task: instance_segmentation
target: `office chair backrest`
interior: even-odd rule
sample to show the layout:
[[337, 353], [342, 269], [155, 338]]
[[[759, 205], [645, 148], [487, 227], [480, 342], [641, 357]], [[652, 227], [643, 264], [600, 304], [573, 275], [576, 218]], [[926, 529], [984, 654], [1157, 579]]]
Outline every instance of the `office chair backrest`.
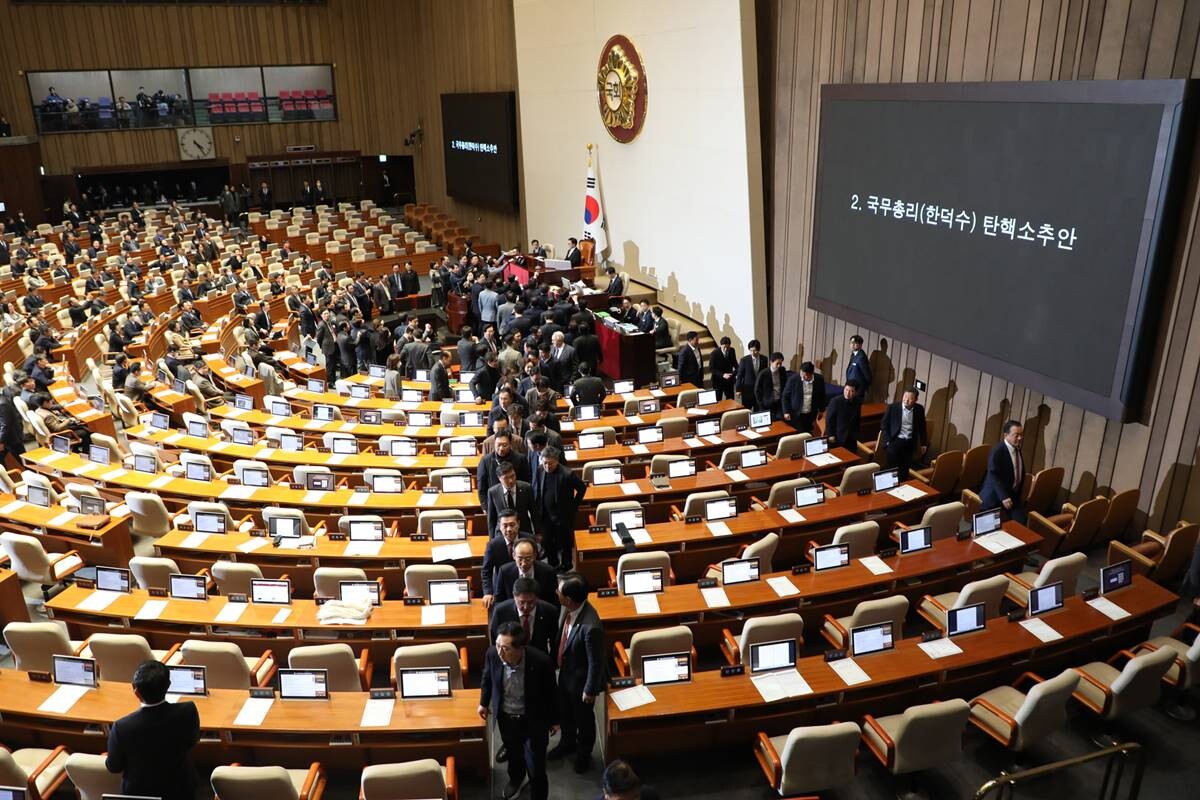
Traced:
[[409, 564], [405, 569], [404, 575], [406, 595], [410, 597], [428, 597], [428, 584], [430, 580], [452, 580], [458, 578], [457, 570], [452, 564]]
[[372, 765], [362, 768], [361, 789], [363, 800], [447, 800], [445, 773], [439, 762], [432, 758], [400, 763]]
[[206, 667], [206, 680], [209, 688], [244, 690], [253, 685], [249, 667], [240, 648], [235, 643], [188, 639], [182, 643], [180, 650], [182, 664]]
[[930, 507], [922, 514], [921, 526], [931, 526], [931, 540], [935, 542], [947, 539], [952, 539], [957, 535], [965, 510], [964, 504], [960, 501], [952, 501]]
[[218, 800], [259, 800], [263, 798], [272, 798], [272, 800], [298, 800], [298, 794], [287, 770], [279, 766], [246, 767], [242, 766], [218, 766], [211, 772], [211, 783]]
[[1024, 507], [1027, 512], [1034, 511], [1043, 514], [1048, 514], [1055, 505], [1065, 473], [1064, 467], [1050, 467], [1040, 470], [1034, 474], [1024, 502]]
[[749, 426], [750, 414], [750, 409], [735, 409], [722, 413], [720, 420], [720, 431], [735, 430], [740, 426]]
[[973, 492], [978, 492], [981, 486], [987, 471], [987, 461], [991, 446], [985, 443], [971, 448], [964, 454], [962, 470], [955, 491], [969, 490]]
[[[679, 455], [658, 454], [652, 457], [650, 465], [650, 475], [668, 475], [668, 465], [673, 462], [687, 460], [687, 456]], [[664, 437], [668, 434], [664, 428]]]
[[317, 465], [298, 465], [293, 468], [292, 478], [295, 484], [302, 488], [307, 488], [308, 475], [333, 475], [332, 471], [329, 467]]
[[10, 622], [4, 627], [3, 636], [6, 646], [13, 652], [16, 669], [24, 671], [39, 671], [50, 672], [52, 668], [52, 657], [56, 655], [70, 656], [74, 654], [74, 650], [63, 626], [54, 622], [15, 622]]
[[251, 563], [234, 562], [225, 560], [218, 560], [212, 565], [211, 574], [216, 584], [219, 593], [226, 596], [233, 593], [249, 595], [251, 591], [251, 580], [263, 579], [263, 575], [258, 565]]
[[1180, 524], [1167, 535], [1165, 548], [1151, 576], [1159, 583], [1166, 583], [1174, 580], [1190, 562], [1200, 534], [1200, 523]]
[[797, 656], [801, 653], [803, 642], [803, 633], [804, 625], [803, 618], [795, 612], [789, 612], [763, 617], [752, 617], [746, 620], [738, 642], [743, 662], [749, 664], [750, 646], [754, 644], [792, 639], [796, 642]]
[[950, 495], [955, 489], [962, 473], [964, 457], [963, 452], [956, 450], [942, 452], [937, 456], [932, 466], [929, 482], [936, 490], [944, 496]]
[[743, 453], [758, 449], [753, 445], [740, 445], [725, 448], [722, 452], [718, 467], [720, 470], [730, 470], [739, 469], [741, 465], [741, 457]]
[[1136, 511], [1140, 497], [1140, 490], [1135, 488], [1119, 492], [1110, 498], [1104, 519], [1090, 546], [1102, 544], [1114, 539], [1121, 539], [1128, 528]]
[[335, 442], [340, 440], [354, 442], [357, 446], [357, 437], [347, 433], [329, 431], [322, 434], [322, 446], [328, 449], [333, 450], [335, 446]]
[[850, 783], [855, 777], [855, 761], [861, 730], [855, 722], [842, 722], [826, 725], [796, 727], [790, 732], [780, 754], [782, 769], [782, 780], [778, 790], [781, 795], [815, 792]]
[[347, 643], [306, 646], [293, 648], [289, 653], [288, 659], [289, 669], [328, 669], [328, 690], [333, 691], [362, 691], [362, 685], [354, 652]]
[[127, 683], [131, 680], [138, 665], [148, 660], [155, 660], [147, 641], [143, 636], [135, 634], [94, 633], [88, 640], [88, 647], [98, 666], [100, 679], [106, 681], [115, 681]]
[[622, 584], [623, 574], [628, 571], [656, 568], [661, 568], [663, 572], [663, 579], [664, 585], [670, 584], [671, 566], [671, 560], [669, 552], [658, 550], [660, 551], [642, 551], [622, 554], [619, 558], [616, 568], [617, 584], [618, 589]]
[[776, 482], [771, 486], [767, 499], [767, 506], [771, 508], [777, 508], [781, 505], [791, 505], [795, 498], [795, 489], [811, 485], [812, 481], [807, 478], [795, 478]]
[[623, 467], [623, 462], [615, 459], [604, 459], [584, 464], [582, 476], [585, 483], [592, 484], [594, 477], [594, 473], [598, 468]]
[[435, 643], [397, 647], [393, 655], [393, 674], [398, 675], [400, 669], [412, 668], [445, 667], [450, 669], [451, 690], [463, 689], [463, 677], [459, 651], [452, 642]]
[[1002, 574], [970, 582], [965, 585], [958, 594], [952, 608], [962, 608], [966, 606], [981, 602], [985, 604], [985, 617], [989, 619], [999, 616], [1002, 602], [1009, 585], [1008, 578]]
[[206, 513], [221, 514], [224, 518], [226, 532], [234, 532], [237, 527], [225, 503], [218, 501], [190, 501], [186, 507], [186, 512], [194, 527], [198, 513]]
[[1173, 665], [1175, 653], [1168, 649], [1160, 649], [1136, 657], [1128, 661], [1110, 687], [1112, 696], [1110, 706], [1103, 718], [1111, 719], [1123, 716], [1155, 703], [1159, 699], [1163, 678]]
[[838, 488], [840, 496], [851, 495], [862, 489], [871, 489], [873, 485], [872, 478], [873, 474], [879, 470], [879, 465], [874, 463], [852, 465], [845, 470]]
[[773, 571], [773, 559], [780, 540], [780, 535], [774, 532], [770, 532], [759, 539], [747, 545], [740, 557], [745, 558], [757, 557], [759, 561], [759, 569], [760, 575], [766, 574]]
[[364, 570], [354, 567], [319, 567], [313, 572], [314, 596], [325, 598], [338, 598], [340, 590], [340, 581], [366, 581], [367, 577]]
[[961, 755], [963, 733], [970, 711], [968, 703], [959, 697], [948, 701], [914, 706], [905, 710], [902, 721], [893, 736], [895, 744], [895, 758], [892, 771], [895, 775], [951, 764]]
[[797, 433], [786, 435], [780, 438], [777, 444], [775, 455], [776, 459], [782, 459], [791, 458], [794, 454], [803, 453], [804, 445], [804, 440], [811, 438], [811, 433]]
[[312, 531], [303, 512], [298, 509], [270, 506], [262, 508], [261, 513], [265, 525], [269, 531], [270, 523], [270, 519], [274, 518], [295, 520], [297, 522], [302, 535], [311, 535]]
[[104, 756], [86, 753], [71, 753], [66, 760], [65, 767], [68, 778], [78, 793], [80, 800], [101, 800], [106, 795], [120, 794], [122, 787], [122, 773], [109, 773], [106, 767]]
[[662, 429], [664, 439], [678, 438], [688, 435], [689, 422], [687, 416], [669, 416], [667, 417], [662, 417], [654, 424]]
[[858, 627], [891, 621], [894, 625], [894, 631], [897, 635], [902, 630], [903, 622], [908, 610], [909, 604], [908, 598], [900, 594], [887, 597], [863, 601], [857, 604], [845, 626], [848, 631]]
[[1095, 539], [1109, 508], [1109, 501], [1102, 497], [1097, 497], [1080, 504], [1077, 508], [1067, 529], [1066, 535], [1059, 544], [1057, 552], [1068, 553], [1081, 552], [1088, 548]]
[[698, 492], [687, 495], [684, 506], [683, 511], [684, 516], [703, 515], [705, 508], [705, 503], [710, 500], [729, 497], [729, 493], [724, 490]]
[[434, 521], [454, 520], [465, 521], [466, 517], [463, 511], [459, 509], [429, 509], [418, 512], [417, 529], [419, 533], [431, 534]]
[[860, 559], [874, 554], [879, 535], [879, 524], [875, 521], [866, 521], [843, 526], [836, 529], [832, 543], [837, 544], [849, 544], [849, 557], [853, 559]]
[[161, 557], [133, 556], [129, 562], [130, 570], [139, 587], [145, 590], [154, 589], [169, 590], [169, 575], [181, 573], [179, 567], [172, 559]]
[[693, 644], [693, 637], [691, 629], [685, 626], [673, 627], [635, 632], [631, 638], [628, 650], [631, 675], [637, 678], [642, 678], [642, 659], [647, 656], [691, 651]]
[[1018, 724], [1015, 740], [1010, 745], [1015, 749], [1020, 750], [1061, 728], [1067, 722], [1067, 704], [1080, 680], [1079, 674], [1069, 668], [1053, 678], [1034, 685], [1030, 690], [1021, 706], [1013, 717]]
[[1046, 561], [1042, 566], [1034, 583], [1034, 587], [1041, 587], [1057, 581], [1063, 581], [1063, 597], [1074, 595], [1078, 578], [1087, 563], [1087, 556], [1080, 551]]
[[40, 541], [33, 537], [13, 532], [7, 531], [0, 533], [0, 544], [10, 560], [10, 568], [17, 573], [20, 580], [39, 583], [46, 585], [55, 583], [51, 574], [50, 561]]

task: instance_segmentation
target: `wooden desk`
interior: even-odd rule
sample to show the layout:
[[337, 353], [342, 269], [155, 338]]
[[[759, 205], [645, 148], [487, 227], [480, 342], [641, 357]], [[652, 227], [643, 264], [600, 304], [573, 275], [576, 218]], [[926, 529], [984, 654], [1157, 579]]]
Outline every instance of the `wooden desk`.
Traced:
[[[486, 724], [477, 715], [479, 689], [456, 690], [451, 699], [412, 701], [397, 698], [389, 726], [366, 728], [359, 726], [368, 694], [364, 692], [334, 692], [328, 701], [284, 701], [277, 698], [260, 727], [236, 726], [235, 720], [248, 695], [246, 691], [213, 689], [208, 696], [193, 699], [200, 715], [201, 740], [192, 753], [197, 762], [208, 765], [244, 761], [305, 768], [313, 759], [332, 769], [359, 769], [367, 764], [455, 756], [460, 769], [467, 769], [482, 777], [490, 774]], [[31, 682], [23, 671], [0, 669], [0, 734], [8, 745], [51, 747], [64, 744], [73, 752], [100, 753], [106, 749], [108, 728], [117, 719], [137, 709], [138, 702], [127, 683], [101, 682], [99, 688], [85, 694], [65, 716], [37, 710], [58, 687], [52, 684]], [[351, 735], [351, 744], [330, 746], [333, 735]]]
[[487, 436], [486, 427], [461, 426], [443, 427], [437, 425], [422, 427], [388, 424], [367, 424], [350, 420], [335, 420], [326, 422], [298, 416], [279, 417], [260, 410], [247, 411], [226, 405], [210, 408], [210, 415], [219, 419], [234, 419], [244, 422], [252, 428], [263, 430], [268, 427], [279, 427], [301, 432], [313, 440], [321, 440], [323, 433], [347, 433], [359, 438], [376, 440], [383, 436], [404, 436], [409, 438], [430, 440], [424, 446], [436, 449], [437, 440], [449, 437], [469, 436], [481, 440]]
[[134, 553], [131, 541], [127, 516], [111, 515], [107, 524], [97, 529], [80, 527], [75, 521], [79, 515], [57, 505], [44, 508], [21, 500], [10, 494], [0, 493], [0, 508], [6, 529], [37, 537], [46, 551], [55, 553], [77, 550], [86, 564], [125, 567]]
[[30, 622], [28, 610], [21, 587], [20, 579], [14, 571], [0, 567], [0, 621], [5, 625], [10, 622]]
[[[725, 521], [730, 532], [728, 536], [714, 536], [705, 522], [693, 523], [678, 521], [646, 525], [652, 543], [637, 546], [637, 550], [664, 550], [670, 553], [677, 580], [687, 583], [701, 576], [708, 565], [735, 555], [740, 546], [765, 533], [775, 531], [782, 535], [774, 558], [777, 564], [801, 563], [810, 542], [826, 543], [838, 526], [866, 519], [878, 520], [880, 527], [880, 545], [885, 547], [892, 524], [897, 521], [907, 522], [918, 520], [925, 509], [941, 499], [936, 491], [916, 481], [906, 483], [922, 492], [921, 498], [905, 502], [886, 492], [864, 496], [852, 495], [834, 498], [820, 505], [800, 509], [801, 521], [791, 522], [777, 509], [743, 511], [734, 518]], [[583, 530], [576, 532], [575, 569], [584, 574], [593, 585], [604, 585], [607, 580], [607, 568], [615, 565], [625, 548], [615, 543], [609, 531], [594, 533]]]
[[71, 417], [83, 423], [90, 431], [116, 437], [115, 424], [111, 412], [97, 410], [85, 399], [80, 394], [78, 388], [68, 376], [60, 375], [59, 379], [50, 388], [51, 397], [61, 405]]
[[871, 680], [852, 687], [845, 684], [820, 655], [800, 659], [797, 668], [814, 693], [766, 704], [748, 675], [721, 678], [719, 671], [694, 672], [692, 683], [652, 686], [656, 702], [621, 712], [609, 697], [606, 702], [604, 760], [638, 754], [712, 747], [749, 747], [757, 731], [781, 735], [797, 725], [813, 725], [858, 718], [865, 713], [881, 715], [944, 697], [967, 697], [1010, 681], [1027, 669], [1048, 677], [1064, 667], [1081, 665], [1094, 658], [1105, 659], [1120, 649], [1145, 640], [1154, 619], [1171, 612], [1177, 601], [1177, 596], [1143, 577], [1135, 577], [1134, 584], [1110, 598], [1132, 615], [1117, 623], [1087, 605], [1079, 596], [1068, 598], [1064, 608], [1042, 618], [1064, 638], [1045, 644], [1023, 628], [1002, 618], [990, 620], [987, 631], [955, 639], [963, 653], [934, 661], [918, 648], [919, 638], [899, 640], [894, 651], [856, 659]]
[[727, 447], [735, 445], [753, 445], [771, 449], [779, 438], [796, 432], [791, 426], [782, 422], [774, 422], [772, 426], [759, 432], [748, 430], [744, 431], [726, 430], [715, 436], [700, 439], [690, 436], [669, 438], [657, 443], [625, 445], [619, 443], [598, 448], [582, 450], [578, 449], [564, 451], [564, 462], [570, 468], [580, 467], [587, 462], [601, 460], [622, 460], [626, 462], [651, 461], [653, 456], [663, 454], [682, 455], [692, 457], [714, 456]]
[[656, 352], [653, 333], [638, 333], [628, 334], [599, 322], [594, 327], [603, 357], [599, 366], [602, 374], [614, 380], [626, 378], [635, 380], [639, 386], [655, 381], [657, 375]]

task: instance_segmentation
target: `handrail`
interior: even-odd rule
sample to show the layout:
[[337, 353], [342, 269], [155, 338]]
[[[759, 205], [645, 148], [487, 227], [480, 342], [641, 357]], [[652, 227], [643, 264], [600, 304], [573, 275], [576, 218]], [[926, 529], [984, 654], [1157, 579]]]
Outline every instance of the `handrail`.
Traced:
[[1124, 742], [1083, 755], [1013, 773], [1003, 774], [984, 783], [974, 796], [974, 800], [983, 800], [994, 793], [997, 800], [1015, 797], [1018, 784], [1100, 759], [1106, 760], [1103, 779], [1096, 800], [1116, 800], [1124, 777], [1126, 761], [1133, 760], [1133, 776], [1125, 800], [1135, 800], [1139, 797], [1144, 768], [1144, 752], [1140, 744], [1135, 742]]

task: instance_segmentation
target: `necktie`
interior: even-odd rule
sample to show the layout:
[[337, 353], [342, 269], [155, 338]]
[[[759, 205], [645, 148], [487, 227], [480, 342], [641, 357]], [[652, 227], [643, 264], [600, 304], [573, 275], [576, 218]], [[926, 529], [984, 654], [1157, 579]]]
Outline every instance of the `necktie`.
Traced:
[[532, 633], [529, 614], [526, 613], [521, 615], [521, 624], [525, 631], [527, 641], [531, 640]]
[[506, 498], [507, 508], [511, 509], [515, 509], [515, 501], [513, 493], [510, 489], [506, 494]]
[[1021, 452], [1018, 448], [1014, 448], [1013, 452], [1014, 456], [1014, 484], [1013, 489], [1020, 490], [1022, 484], [1023, 470], [1023, 466]]
[[568, 612], [564, 618], [562, 632], [558, 648], [557, 661], [558, 667], [562, 668], [563, 659], [569, 634], [572, 617], [572, 613]]

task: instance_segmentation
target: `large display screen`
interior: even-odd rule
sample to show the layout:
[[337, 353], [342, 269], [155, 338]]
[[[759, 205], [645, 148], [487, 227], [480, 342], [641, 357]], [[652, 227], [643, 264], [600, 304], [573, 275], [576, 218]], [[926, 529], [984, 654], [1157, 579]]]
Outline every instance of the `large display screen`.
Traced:
[[1183, 81], [1088, 82], [823, 86], [810, 302], [810, 306], [1114, 418], [1128, 418], [1139, 406], [1146, 362], [1143, 351], [1157, 329], [1161, 283], [1175, 238], [1174, 179], [1183, 171], [1185, 123]]
[[442, 128], [447, 194], [458, 199], [504, 209], [516, 209], [518, 204], [515, 95], [511, 92], [447, 94], [441, 95], [442, 113]]

